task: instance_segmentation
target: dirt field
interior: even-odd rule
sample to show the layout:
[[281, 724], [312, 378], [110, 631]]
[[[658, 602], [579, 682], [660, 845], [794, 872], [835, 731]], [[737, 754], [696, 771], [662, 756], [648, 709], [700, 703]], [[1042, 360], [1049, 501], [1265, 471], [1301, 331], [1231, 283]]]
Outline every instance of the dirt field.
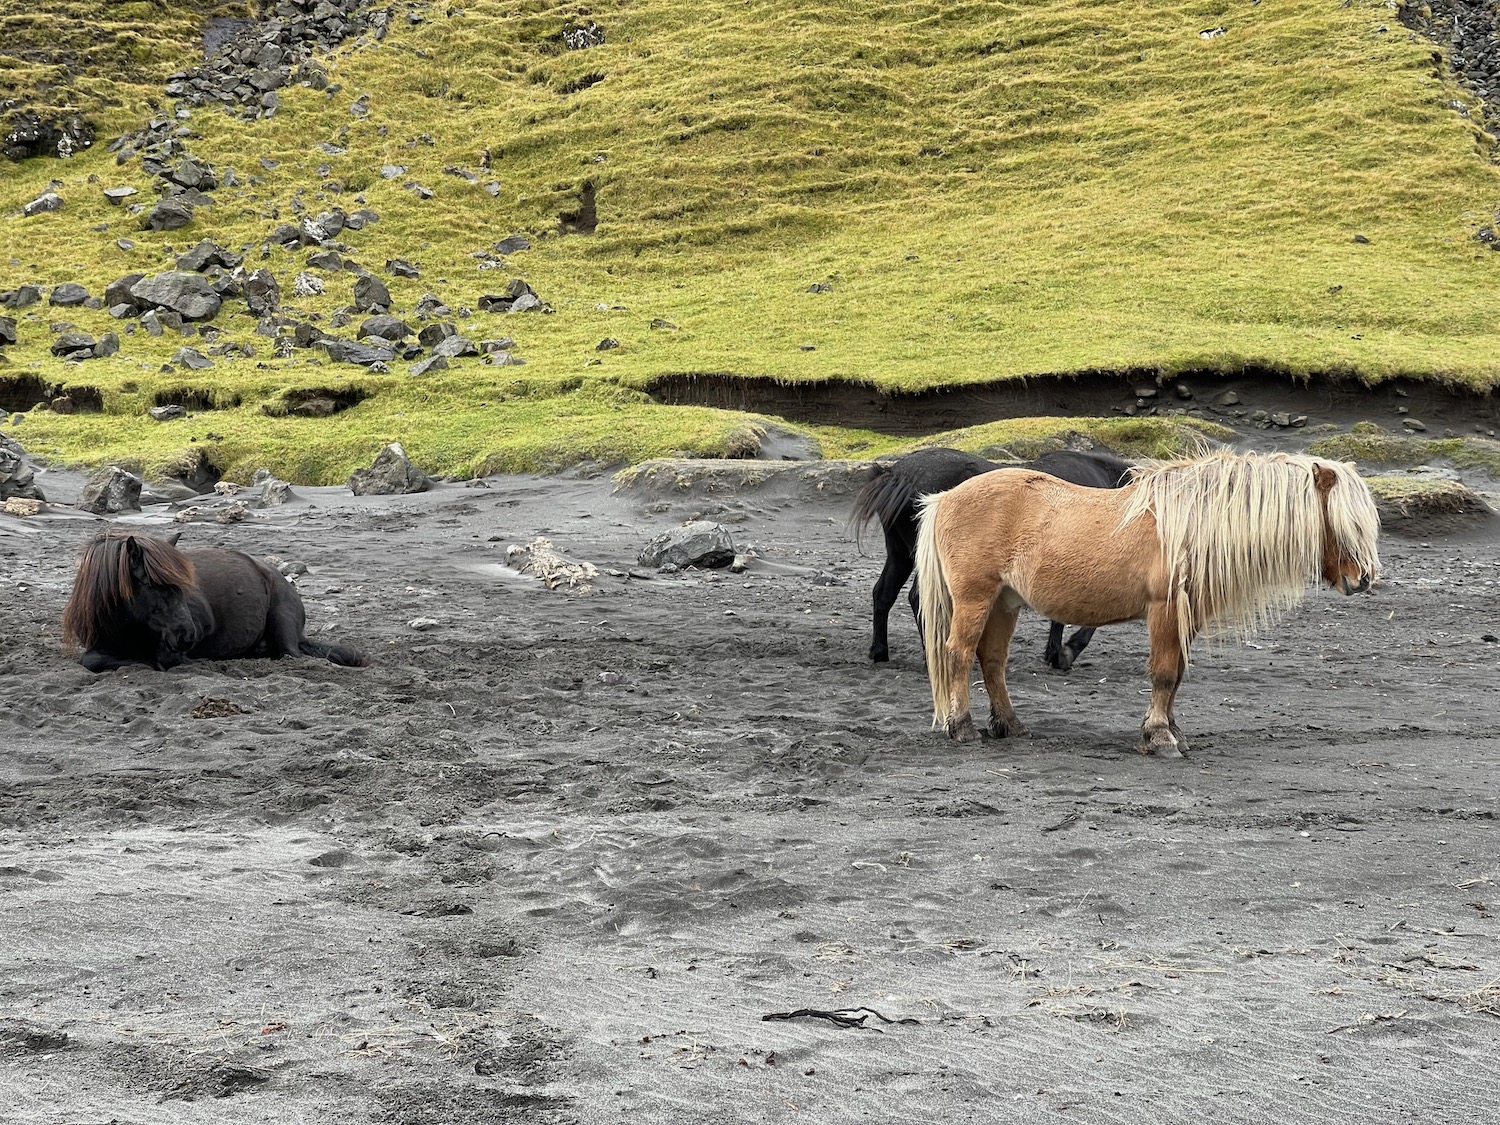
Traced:
[[[851, 498], [848, 477], [705, 496], [701, 490], [616, 496], [603, 478], [504, 479], [389, 500], [318, 488], [236, 525], [188, 524], [183, 545], [225, 544], [308, 564], [300, 583], [314, 631], [372, 651], [367, 670], [307, 660], [250, 661], [89, 675], [60, 651], [58, 624], [78, 552], [98, 523], [74, 512], [0, 523], [0, 1118], [15, 1125], [241, 1123], [968, 1121], [1493, 1122], [1500, 1116], [1500, 885], [1495, 766], [1500, 757], [1500, 533], [1383, 542], [1385, 578], [1373, 596], [1348, 599], [1323, 591], [1254, 645], [1199, 649], [1177, 707], [1193, 753], [1179, 763], [1132, 752], [1145, 704], [1143, 627], [1106, 628], [1069, 676], [1042, 669], [1043, 622], [1024, 620], [1011, 665], [1012, 694], [1033, 738], [960, 748], [934, 732], [914, 627], [903, 609], [893, 620], [891, 665], [867, 663], [869, 592], [882, 558], [857, 555], [843, 524]], [[634, 562], [646, 540], [696, 511], [715, 512], [759, 558], [748, 571], [654, 575]], [[505, 567], [505, 547], [540, 534], [603, 571], [591, 596], [551, 591]], [[803, 1009], [865, 1013], [859, 1027], [812, 1015], [767, 1020]], [[48, 473], [49, 496], [65, 500], [70, 480]], [[165, 531], [160, 507], [131, 521]]]

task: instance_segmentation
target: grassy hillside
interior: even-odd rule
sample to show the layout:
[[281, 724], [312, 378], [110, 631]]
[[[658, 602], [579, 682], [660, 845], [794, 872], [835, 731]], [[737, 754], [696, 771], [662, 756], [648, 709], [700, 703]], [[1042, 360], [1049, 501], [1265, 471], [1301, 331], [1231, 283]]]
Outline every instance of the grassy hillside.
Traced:
[[[1473, 236], [1495, 220], [1500, 178], [1459, 88], [1434, 72], [1431, 45], [1403, 29], [1384, 3], [1286, 0], [1275, 3], [870, 3], [753, 0], [733, 6], [649, 0], [591, 13], [585, 6], [482, 0], [462, 9], [401, 5], [384, 42], [351, 43], [327, 61], [337, 92], [286, 88], [276, 117], [247, 123], [204, 108], [190, 115], [192, 152], [241, 178], [185, 230], [154, 235], [100, 197], [101, 188], [132, 183], [152, 198], [138, 160], [119, 167], [101, 145], [69, 162], [37, 161], [1, 170], [6, 211], [60, 180], [64, 212], [0, 219], [0, 287], [80, 281], [96, 294], [124, 271], [168, 269], [172, 253], [208, 236], [274, 270], [287, 291], [307, 252], [260, 251], [268, 232], [294, 208], [373, 207], [381, 221], [346, 237], [350, 256], [388, 280], [401, 316], [431, 290], [457, 310], [523, 276], [556, 312], [460, 317], [474, 337], [512, 335], [526, 367], [486, 367], [470, 359], [437, 376], [373, 375], [304, 350], [278, 359], [238, 301], [215, 321], [226, 339], [256, 345], [258, 355], [196, 372], [159, 370], [185, 340], [130, 337], [115, 357], [69, 366], [47, 355], [48, 324], [64, 319], [93, 334], [122, 327], [102, 312], [50, 309], [23, 321], [5, 374], [101, 388], [106, 415], [29, 415], [18, 437], [75, 460], [130, 456], [157, 465], [213, 430], [213, 459], [238, 475], [262, 463], [301, 479], [338, 479], [393, 437], [430, 469], [453, 472], [726, 448], [744, 416], [649, 404], [640, 391], [661, 373], [712, 372], [804, 380], [845, 379], [911, 389], [1040, 373], [1128, 367], [1227, 370], [1262, 364], [1297, 375], [1420, 376], [1487, 388], [1500, 383], [1500, 259]], [[259, 408], [288, 388], [350, 385], [372, 392], [359, 406], [326, 420], [265, 417]], [[189, 386], [241, 395], [242, 406], [163, 426], [142, 416], [158, 392]], [[324, 319], [350, 299], [353, 274], [339, 273], [321, 297], [287, 301]], [[604, 46], [566, 51], [560, 31], [590, 17], [604, 26]], [[535, 248], [494, 262], [493, 241], [515, 231], [530, 234]], [[390, 279], [381, 267], [398, 256], [419, 265], [421, 280]]]

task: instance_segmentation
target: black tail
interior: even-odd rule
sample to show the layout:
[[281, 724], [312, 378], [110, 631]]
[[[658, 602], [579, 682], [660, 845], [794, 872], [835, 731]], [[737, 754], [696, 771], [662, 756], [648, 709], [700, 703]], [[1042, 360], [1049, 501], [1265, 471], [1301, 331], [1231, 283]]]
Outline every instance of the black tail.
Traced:
[[908, 519], [914, 519], [917, 492], [910, 480], [892, 470], [890, 466], [874, 464], [869, 480], [857, 495], [849, 522], [856, 534], [856, 543], [860, 545], [862, 529], [871, 521], [878, 518], [883, 528], [887, 528], [904, 515]]
[[371, 662], [367, 655], [351, 646], [326, 644], [304, 637], [299, 639], [299, 649], [302, 654], [307, 656], [326, 659], [336, 664], [351, 667], [362, 667], [369, 666]]

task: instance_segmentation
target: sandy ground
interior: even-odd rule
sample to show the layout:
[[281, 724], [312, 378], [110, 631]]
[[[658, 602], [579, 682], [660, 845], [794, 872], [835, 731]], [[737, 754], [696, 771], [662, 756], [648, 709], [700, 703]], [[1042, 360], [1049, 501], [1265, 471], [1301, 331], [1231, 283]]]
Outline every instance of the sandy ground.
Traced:
[[[743, 492], [612, 495], [608, 478], [505, 479], [390, 500], [319, 488], [237, 525], [189, 524], [184, 545], [225, 544], [308, 564], [300, 583], [314, 631], [369, 648], [378, 663], [359, 670], [299, 658], [88, 674], [60, 652], [58, 623], [77, 553], [98, 522], [75, 513], [0, 522], [0, 1119], [17, 1124], [318, 1123], [942, 1121], [1493, 1122], [1500, 1114], [1500, 858], [1496, 835], [1500, 645], [1500, 535], [1384, 541], [1386, 578], [1370, 598], [1321, 593], [1255, 644], [1200, 649], [1177, 709], [1194, 751], [1183, 763], [1132, 752], [1145, 701], [1143, 628], [1104, 629], [1070, 676], [1042, 669], [1042, 621], [1024, 621], [1011, 667], [1012, 694], [1033, 738], [961, 748], [930, 730], [926, 682], [909, 616], [893, 617], [891, 665], [867, 664], [869, 591], [882, 559], [858, 555], [843, 526], [851, 495], [845, 479]], [[641, 545], [695, 511], [716, 512], [759, 557], [749, 572], [630, 577]], [[604, 568], [592, 596], [549, 591], [504, 566], [505, 547], [546, 532], [563, 552]], [[766, 1020], [795, 1010], [866, 1010], [861, 1027], [812, 1016]], [[70, 481], [51, 473], [41, 483], [60, 498]], [[166, 530], [165, 510], [130, 518]]]

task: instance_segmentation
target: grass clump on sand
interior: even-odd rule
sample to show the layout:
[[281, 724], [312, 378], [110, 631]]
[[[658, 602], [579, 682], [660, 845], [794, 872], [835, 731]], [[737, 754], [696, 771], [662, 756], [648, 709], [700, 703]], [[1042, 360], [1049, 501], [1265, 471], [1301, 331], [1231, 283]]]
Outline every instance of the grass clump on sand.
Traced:
[[1379, 476], [1366, 478], [1383, 521], [1398, 524], [1404, 521], [1424, 522], [1436, 517], [1470, 516], [1482, 518], [1491, 512], [1480, 496], [1461, 482], [1443, 479]]
[[[120, 354], [75, 366], [50, 356], [51, 324], [62, 319], [95, 336], [122, 326], [100, 310], [25, 310], [6, 373], [98, 388], [111, 419], [32, 416], [29, 431], [65, 460], [162, 459], [175, 439], [134, 413], [170, 380], [243, 404], [206, 421], [228, 472], [260, 463], [296, 480], [336, 480], [394, 436], [430, 471], [539, 467], [584, 459], [724, 452], [745, 416], [657, 405], [639, 394], [661, 375], [707, 373], [864, 384], [907, 392], [1035, 374], [1125, 370], [1237, 373], [1247, 368], [1378, 381], [1398, 373], [1486, 389], [1500, 383], [1500, 258], [1473, 238], [1500, 205], [1500, 178], [1457, 86], [1433, 73], [1430, 45], [1401, 31], [1383, 2], [1299, 0], [1234, 8], [1193, 0], [1154, 5], [1066, 2], [967, 7], [917, 0], [870, 7], [823, 0], [717, 6], [646, 0], [593, 15], [516, 0], [481, 0], [394, 21], [386, 40], [352, 40], [326, 58], [330, 88], [284, 87], [276, 115], [248, 123], [204, 107], [181, 123], [192, 154], [238, 176], [182, 231], [150, 233], [99, 189], [129, 183], [153, 199], [139, 160], [118, 165], [102, 143], [68, 162], [34, 161], [3, 171], [6, 212], [60, 181], [62, 212], [0, 218], [0, 288], [78, 281], [96, 295], [126, 271], [157, 272], [204, 236], [275, 272], [287, 294], [298, 271], [317, 274], [325, 292], [289, 301], [288, 315], [329, 329], [352, 298], [353, 273], [309, 268], [307, 251], [265, 246], [276, 223], [333, 207], [375, 209], [380, 222], [342, 236], [346, 256], [386, 279], [401, 317], [429, 290], [446, 301], [466, 336], [514, 336], [525, 374], [464, 359], [439, 378], [364, 374], [305, 352], [277, 355], [238, 300], [214, 321], [222, 340], [257, 349], [206, 371], [161, 373], [184, 340], [123, 335]], [[369, 383], [375, 393], [332, 419], [267, 419], [260, 411], [288, 388], [324, 385], [333, 377]], [[100, 69], [72, 80], [98, 93], [111, 125], [148, 115], [143, 94]], [[522, 275], [555, 313], [483, 313], [477, 299]], [[587, 17], [604, 25], [604, 45], [568, 51], [562, 29]], [[495, 239], [525, 232], [533, 249], [499, 254]], [[408, 259], [421, 278], [392, 277], [384, 262]], [[167, 64], [154, 53], [126, 76], [154, 74]]]
[[1484, 472], [1493, 479], [1500, 480], [1500, 442], [1474, 437], [1427, 439], [1392, 433], [1373, 423], [1357, 423], [1351, 433], [1321, 438], [1310, 445], [1309, 452], [1315, 455], [1381, 466], [1414, 467], [1444, 459], [1457, 468], [1472, 469]]

